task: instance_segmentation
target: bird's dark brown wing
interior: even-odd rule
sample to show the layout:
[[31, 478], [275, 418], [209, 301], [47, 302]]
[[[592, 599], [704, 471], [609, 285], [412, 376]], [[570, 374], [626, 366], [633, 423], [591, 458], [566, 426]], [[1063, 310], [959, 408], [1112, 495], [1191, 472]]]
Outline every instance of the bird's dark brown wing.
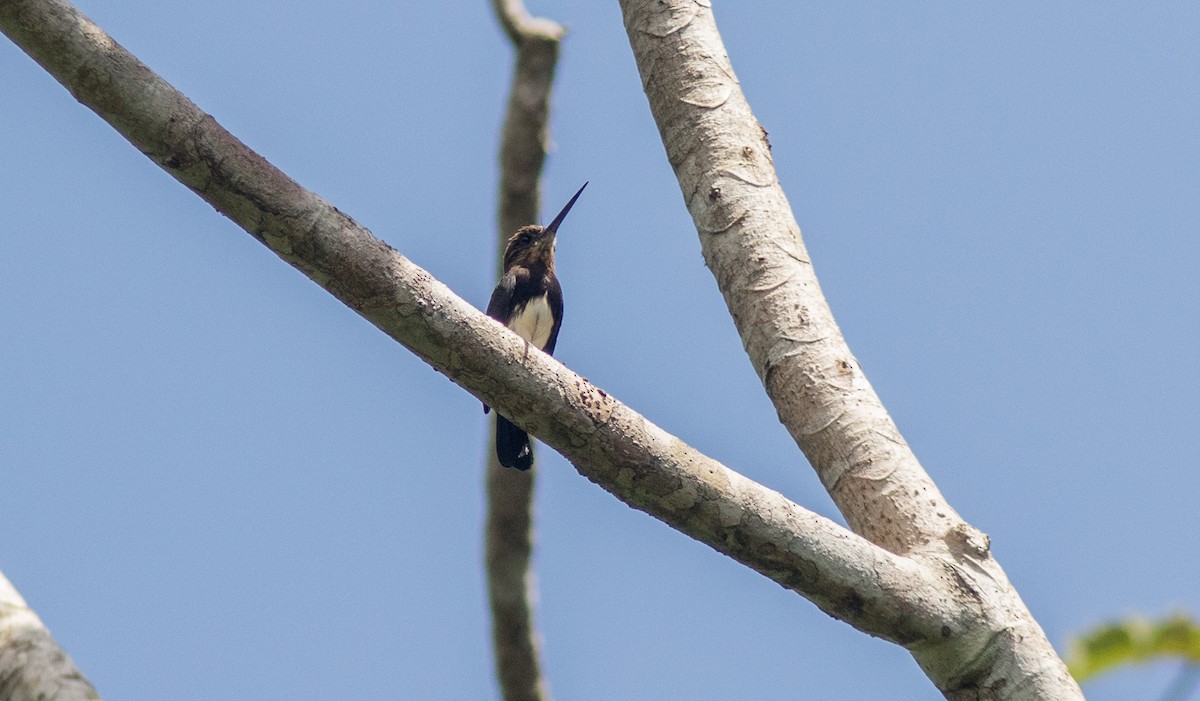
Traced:
[[487, 315], [499, 321], [507, 326], [513, 307], [512, 303], [518, 280], [515, 270], [510, 270], [500, 279], [493, 292], [486, 310]]
[[[513, 297], [517, 286], [517, 276], [513, 270], [504, 275], [495, 287], [486, 310], [486, 314], [507, 326], [509, 320], [507, 317], [511, 315]], [[483, 409], [485, 414], [490, 411], [490, 407], [485, 402]]]
[[554, 275], [550, 275], [547, 285], [546, 292], [547, 301], [554, 321], [546, 345], [542, 350], [549, 355], [553, 355], [563, 318], [563, 297], [560, 284]]

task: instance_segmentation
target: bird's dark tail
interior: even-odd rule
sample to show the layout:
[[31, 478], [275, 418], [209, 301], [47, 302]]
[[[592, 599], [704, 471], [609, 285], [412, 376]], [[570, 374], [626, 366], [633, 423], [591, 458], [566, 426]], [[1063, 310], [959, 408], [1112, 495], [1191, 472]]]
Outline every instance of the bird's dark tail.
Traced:
[[525, 431], [498, 414], [497, 413], [496, 434], [496, 452], [500, 464], [506, 467], [513, 467], [520, 470], [528, 470], [532, 465], [533, 459], [528, 435]]

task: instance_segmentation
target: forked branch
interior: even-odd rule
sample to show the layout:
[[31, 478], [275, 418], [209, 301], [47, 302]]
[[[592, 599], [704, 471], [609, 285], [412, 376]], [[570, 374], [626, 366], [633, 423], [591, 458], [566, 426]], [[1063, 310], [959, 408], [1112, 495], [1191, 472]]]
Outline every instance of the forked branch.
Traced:
[[[887, 431], [866, 382], [823, 305], [796, 227], [777, 183], [763, 137], [740, 92], [713, 22], [708, 0], [621, 0], [629, 35], [648, 96], [706, 253], [760, 375], [801, 447], [807, 452], [858, 536], [707, 458], [543, 353], [528, 353], [525, 342], [457, 297], [430, 275], [250, 150], [63, 0], [1, 0], [0, 29], [148, 157], [281, 257], [448, 377], [565, 455], [582, 474], [626, 502], [801, 594], [835, 617], [908, 648], [947, 698], [1044, 699], [1082, 698], [990, 553], [985, 538], [950, 511], [896, 434]], [[746, 309], [761, 302], [771, 310], [760, 331]], [[774, 248], [780, 253], [759, 261], [753, 258]]]
[[822, 294], [790, 206], [777, 178], [766, 133], [751, 113], [717, 29], [710, 0], [620, 0], [627, 31], [654, 119], [700, 238], [703, 254], [725, 299], [751, 361], [782, 420], [854, 531], [888, 551], [907, 557], [932, 572], [954, 573], [949, 583], [960, 599], [976, 598], [980, 609], [962, 608], [961, 628], [946, 628], [942, 637], [910, 643], [909, 648], [937, 686], [950, 698], [1060, 699], [1081, 698], [1081, 693], [989, 550], [987, 537], [966, 523], [948, 504], [904, 440], [851, 353]]

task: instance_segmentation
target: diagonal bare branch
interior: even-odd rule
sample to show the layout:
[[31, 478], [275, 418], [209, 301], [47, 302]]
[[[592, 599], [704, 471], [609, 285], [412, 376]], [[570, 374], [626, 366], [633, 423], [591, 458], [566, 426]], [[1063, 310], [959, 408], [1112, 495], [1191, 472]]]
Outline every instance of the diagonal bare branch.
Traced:
[[810, 599], [822, 609], [868, 633], [912, 647], [960, 633], [979, 607], [952, 585], [953, 573], [892, 554], [706, 457], [545, 354], [534, 352], [517, 336], [469, 305], [430, 275], [315, 194], [304, 189], [224, 130], [216, 121], [146, 67], [65, 0], [5, 0], [0, 3], [0, 30], [149, 158], [285, 260], [442, 373], [566, 456], [583, 475], [624, 501]]
[[623, 0], [627, 28], [655, 119], [701, 241], [703, 254], [724, 296], [749, 357], [781, 419], [822, 480], [854, 532], [901, 555], [934, 546], [963, 523], [938, 490], [904, 440], [847, 345], [820, 288], [797, 223], [776, 174], [767, 137], [745, 101], [707, 2], [694, 0], [643, 1]]
[[950, 566], [962, 592], [977, 596], [985, 614], [962, 631], [947, 630], [942, 642], [910, 646], [919, 663], [948, 698], [1081, 699], [1081, 693], [989, 550], [987, 536], [967, 524], [948, 504], [904, 440], [849, 349], [822, 294], [796, 222], [776, 174], [766, 133], [750, 111], [716, 26], [710, 0], [620, 0], [626, 28], [653, 115], [701, 242], [703, 255], [721, 290], [751, 361], [781, 419], [822, 480], [852, 529], [877, 545], [931, 566]]
[[[485, 544], [487, 574], [495, 660], [501, 695], [507, 701], [543, 701], [550, 698], [540, 661], [540, 641], [534, 619], [536, 581], [530, 565], [534, 539], [533, 520], [533, 496], [538, 466], [525, 473], [501, 467], [491, 446], [494, 442], [495, 423], [490, 423], [492, 433], [486, 470], [487, 514]], [[501, 138], [498, 222], [500, 257], [507, 238], [521, 226], [538, 221], [540, 176], [545, 158], [551, 92], [563, 29], [552, 21], [530, 18], [521, 0], [494, 0], [493, 4], [498, 20], [512, 41], [516, 53], [512, 80]]]

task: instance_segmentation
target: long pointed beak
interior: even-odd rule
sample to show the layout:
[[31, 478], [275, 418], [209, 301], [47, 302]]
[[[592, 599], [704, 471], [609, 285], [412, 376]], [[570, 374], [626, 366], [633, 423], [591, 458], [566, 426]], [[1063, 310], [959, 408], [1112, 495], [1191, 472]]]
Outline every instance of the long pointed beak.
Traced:
[[553, 220], [546, 228], [546, 231], [556, 234], [558, 228], [580, 195], [587, 186], [589, 182], [585, 182]]

